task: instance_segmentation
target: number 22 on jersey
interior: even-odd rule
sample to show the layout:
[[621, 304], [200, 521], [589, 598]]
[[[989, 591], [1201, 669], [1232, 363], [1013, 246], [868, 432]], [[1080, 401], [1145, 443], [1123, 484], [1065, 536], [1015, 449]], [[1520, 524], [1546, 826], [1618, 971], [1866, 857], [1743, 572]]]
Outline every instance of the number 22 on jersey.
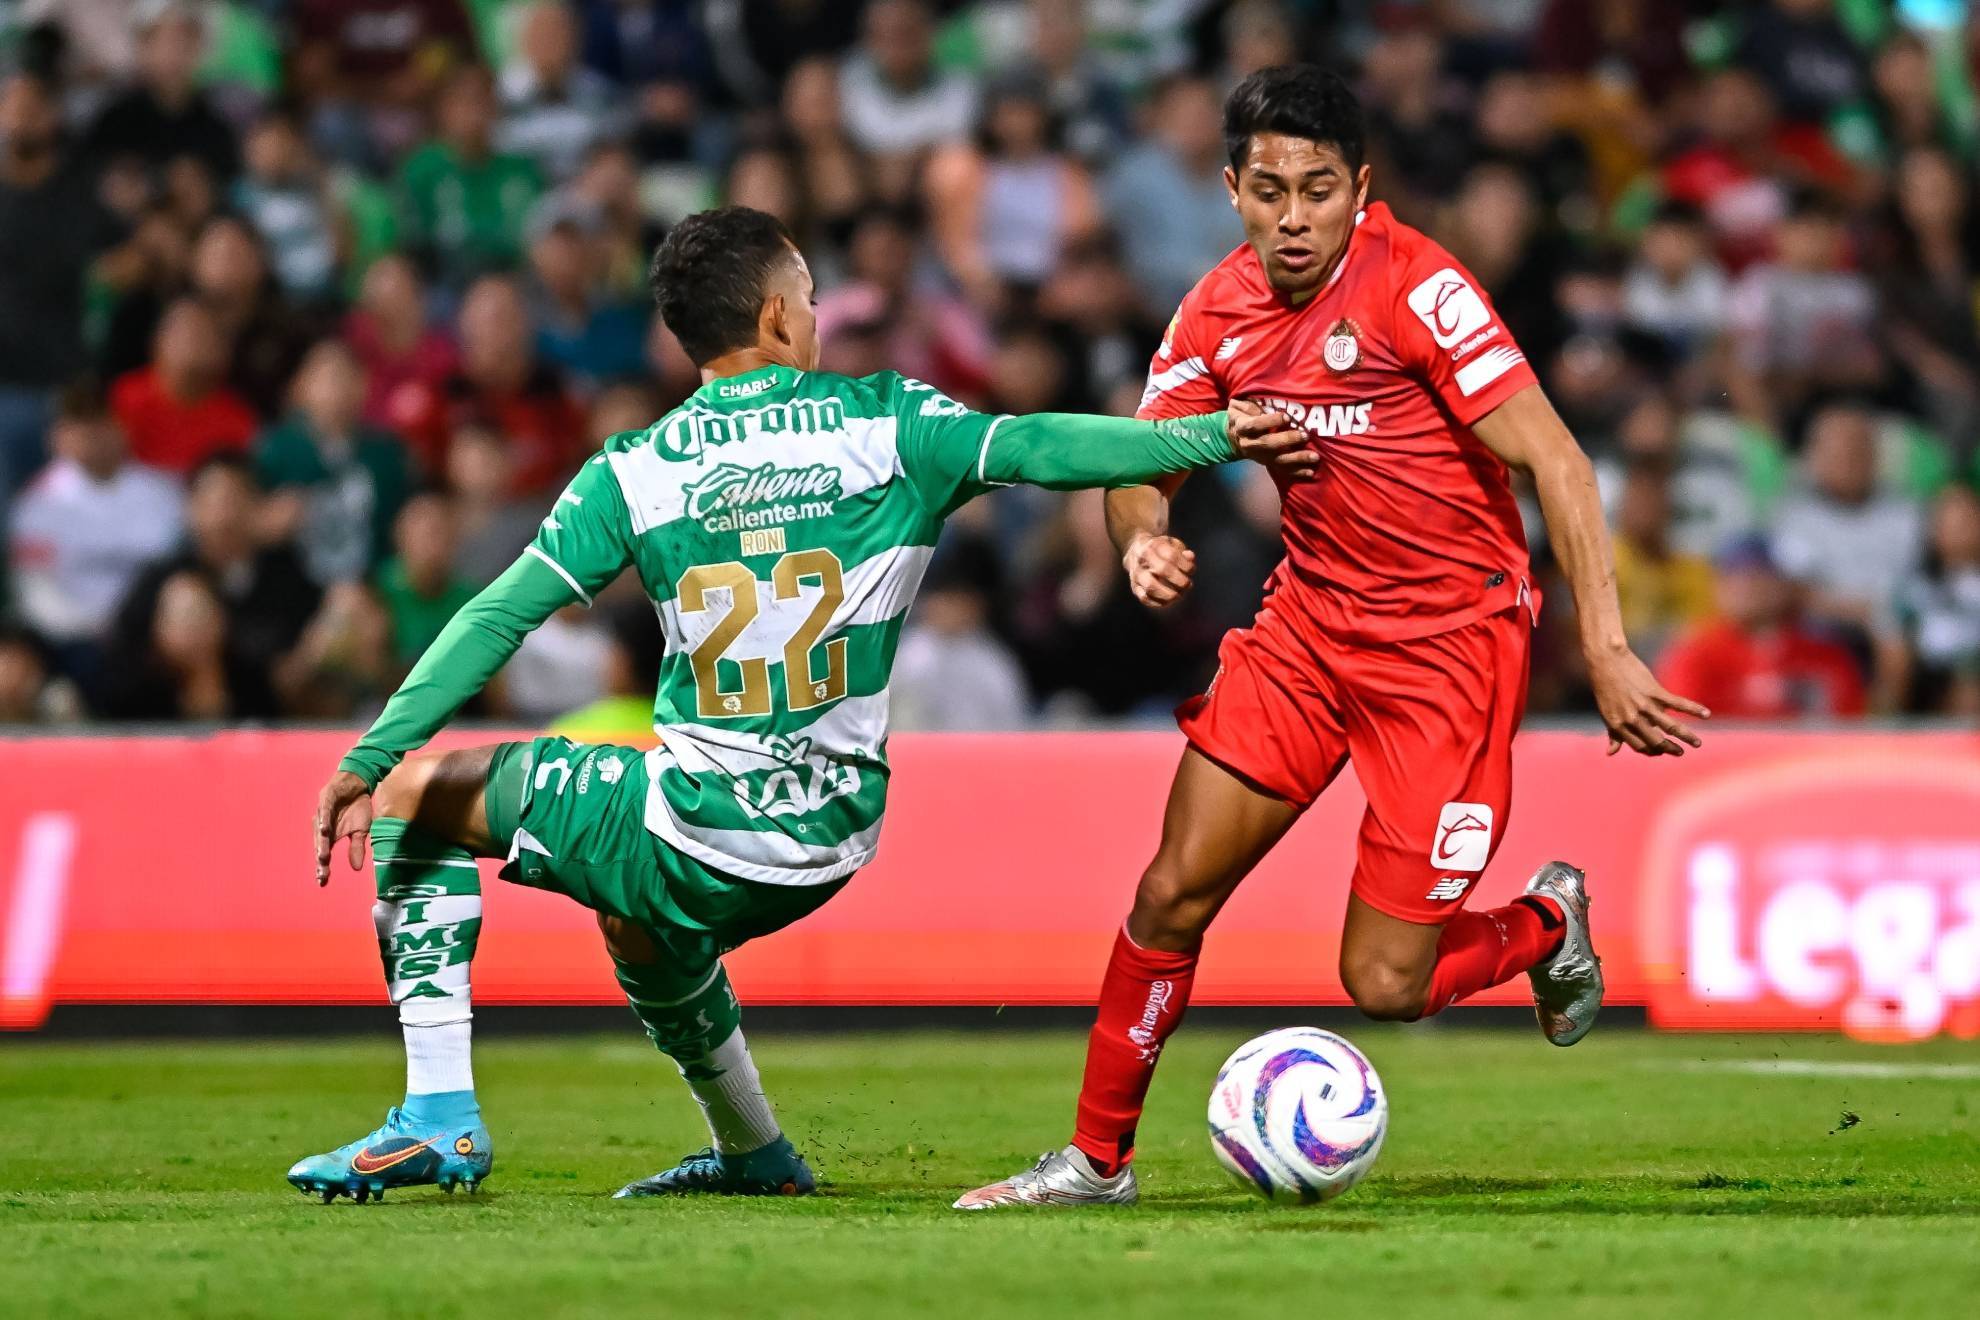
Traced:
[[[772, 710], [769, 661], [762, 656], [731, 658], [725, 654], [761, 612], [760, 579], [745, 563], [731, 561], [690, 568], [678, 579], [677, 596], [682, 614], [700, 613], [720, 606], [710, 593], [728, 590], [729, 608], [688, 655], [696, 686], [698, 717], [706, 720], [767, 716]], [[811, 609], [786, 638], [781, 649], [788, 708], [794, 711], [808, 710], [844, 697], [847, 687], [847, 640], [841, 636], [823, 644], [824, 674], [816, 674], [815, 650], [844, 594], [843, 567], [837, 556], [825, 548], [788, 552], [775, 562], [771, 575], [772, 595], [777, 602], [799, 599], [805, 580], [813, 579], [821, 590]], [[727, 690], [720, 685], [719, 664], [726, 658], [741, 672], [741, 687]]]

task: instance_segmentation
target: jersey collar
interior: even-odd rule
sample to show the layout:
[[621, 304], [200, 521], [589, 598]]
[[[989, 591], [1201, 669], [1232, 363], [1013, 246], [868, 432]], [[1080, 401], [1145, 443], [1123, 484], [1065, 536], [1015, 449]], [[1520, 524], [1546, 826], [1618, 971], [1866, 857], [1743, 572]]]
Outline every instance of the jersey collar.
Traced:
[[694, 393], [693, 398], [704, 403], [729, 402], [790, 387], [801, 373], [791, 367], [772, 364], [745, 373], [717, 378], [702, 385]]

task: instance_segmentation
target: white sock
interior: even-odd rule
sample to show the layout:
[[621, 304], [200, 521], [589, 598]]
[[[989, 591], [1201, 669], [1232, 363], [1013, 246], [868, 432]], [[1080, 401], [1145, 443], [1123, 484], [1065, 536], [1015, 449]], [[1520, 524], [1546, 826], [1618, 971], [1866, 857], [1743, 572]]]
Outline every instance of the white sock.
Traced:
[[771, 1110], [740, 1027], [710, 1053], [705, 1065], [716, 1072], [715, 1077], [688, 1082], [705, 1117], [715, 1148], [722, 1153], [743, 1153], [756, 1150], [778, 1139], [782, 1132]]
[[381, 898], [373, 908], [374, 925], [382, 945], [390, 949], [402, 941], [415, 947], [411, 951], [387, 953], [388, 989], [398, 1006], [407, 1061], [407, 1096], [474, 1090], [471, 1063], [472, 1016], [470, 962], [446, 958], [449, 949], [465, 943], [471, 954], [472, 940], [456, 940], [457, 932], [477, 930], [483, 901], [478, 893], [393, 901]]
[[402, 1012], [402, 1027], [407, 1063], [406, 1094], [413, 1096], [474, 1090], [471, 1063], [471, 1017], [444, 1023], [406, 1022]]

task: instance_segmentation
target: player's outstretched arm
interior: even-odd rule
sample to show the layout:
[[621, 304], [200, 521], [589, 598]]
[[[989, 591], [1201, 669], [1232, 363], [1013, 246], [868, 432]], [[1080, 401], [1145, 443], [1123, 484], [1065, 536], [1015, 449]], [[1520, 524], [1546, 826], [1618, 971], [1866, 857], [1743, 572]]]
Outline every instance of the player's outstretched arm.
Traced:
[[420, 658], [367, 733], [344, 758], [320, 794], [314, 819], [318, 884], [326, 884], [336, 842], [349, 836], [353, 869], [363, 864], [363, 836], [371, 822], [370, 792], [407, 754], [425, 744], [509, 661], [526, 635], [556, 611], [579, 598], [572, 586], [541, 558], [527, 554], [459, 610]]
[[1503, 461], [1533, 475], [1553, 551], [1569, 581], [1598, 710], [1609, 732], [1610, 753], [1625, 745], [1644, 755], [1679, 755], [1702, 744], [1698, 734], [1673, 711], [1708, 719], [1710, 713], [1703, 705], [1665, 689], [1630, 647], [1622, 625], [1611, 544], [1600, 503], [1592, 466], [1538, 385], [1528, 385], [1472, 425], [1477, 438]]

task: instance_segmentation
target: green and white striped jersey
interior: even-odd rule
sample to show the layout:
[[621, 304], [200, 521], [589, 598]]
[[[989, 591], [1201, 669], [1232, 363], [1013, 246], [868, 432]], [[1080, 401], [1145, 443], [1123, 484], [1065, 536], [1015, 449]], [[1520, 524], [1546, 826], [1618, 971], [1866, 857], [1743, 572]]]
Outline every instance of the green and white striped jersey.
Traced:
[[[887, 799], [888, 680], [905, 617], [947, 515], [988, 488], [1025, 481], [1057, 488], [1130, 484], [1231, 458], [1222, 414], [1158, 423], [1069, 415], [993, 416], [972, 412], [928, 386], [889, 372], [861, 379], [771, 367], [713, 381], [648, 429], [612, 436], [561, 496], [521, 561], [483, 596], [554, 577], [562, 587], [497, 623], [496, 632], [530, 627], [544, 605], [592, 598], [630, 564], [657, 609], [667, 644], [653, 714], [663, 746], [651, 754], [646, 826], [669, 844], [711, 868], [758, 882], [800, 886], [839, 880], [874, 856]], [[375, 783], [409, 736], [438, 730], [429, 705], [459, 686], [431, 673], [420, 696], [430, 653], [345, 765]], [[509, 590], [509, 602], [543, 592]]]

